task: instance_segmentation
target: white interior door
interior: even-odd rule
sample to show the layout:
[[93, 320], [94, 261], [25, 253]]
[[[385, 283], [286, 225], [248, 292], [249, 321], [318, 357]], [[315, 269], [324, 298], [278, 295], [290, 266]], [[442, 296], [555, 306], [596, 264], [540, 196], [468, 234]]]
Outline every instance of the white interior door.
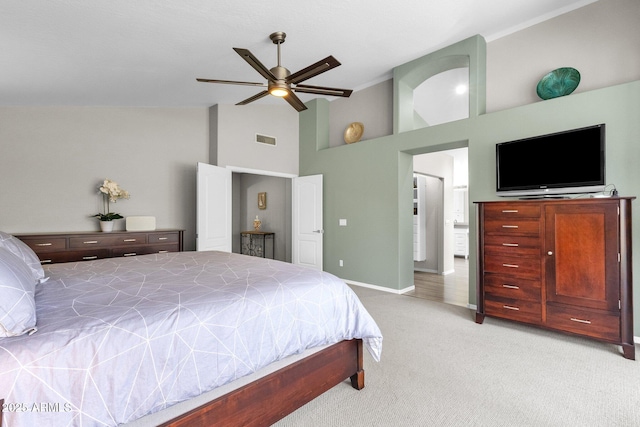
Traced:
[[314, 175], [310, 176], [293, 178], [292, 189], [292, 215], [293, 229], [292, 260], [293, 264], [299, 264], [321, 270], [323, 269], [323, 219], [322, 215], [323, 203], [323, 175]]
[[218, 250], [228, 252], [232, 252], [232, 174], [231, 170], [203, 163], [197, 163], [197, 213], [196, 236], [196, 251]]

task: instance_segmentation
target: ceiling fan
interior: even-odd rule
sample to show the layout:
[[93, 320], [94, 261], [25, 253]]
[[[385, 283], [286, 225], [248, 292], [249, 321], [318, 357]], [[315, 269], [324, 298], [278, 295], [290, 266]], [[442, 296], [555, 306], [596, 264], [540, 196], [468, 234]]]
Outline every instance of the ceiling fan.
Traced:
[[244, 85], [262, 87], [267, 89], [236, 104], [237, 105], [245, 105], [270, 94], [278, 97], [282, 97], [294, 108], [299, 112], [308, 109], [294, 93], [295, 92], [346, 97], [351, 96], [352, 90], [318, 86], [304, 85], [300, 83], [331, 69], [341, 65], [333, 56], [329, 56], [301, 70], [291, 74], [289, 70], [281, 65], [280, 45], [285, 41], [286, 34], [282, 32], [274, 32], [269, 36], [273, 43], [277, 45], [277, 66], [268, 70], [248, 49], [233, 48], [239, 55], [266, 79], [267, 83], [260, 83], [196, 78], [200, 82]]

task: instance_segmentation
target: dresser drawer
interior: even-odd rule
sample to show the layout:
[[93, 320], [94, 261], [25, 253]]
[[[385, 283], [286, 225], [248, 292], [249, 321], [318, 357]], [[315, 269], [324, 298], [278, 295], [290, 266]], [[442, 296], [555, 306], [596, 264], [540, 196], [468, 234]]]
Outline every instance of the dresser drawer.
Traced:
[[505, 204], [489, 204], [484, 206], [485, 219], [499, 219], [522, 218], [541, 218], [541, 208], [539, 204], [514, 203]]
[[541, 312], [541, 304], [537, 302], [518, 300], [495, 298], [487, 296], [485, 303], [485, 314], [491, 316], [499, 317], [507, 319], [520, 321], [530, 323], [540, 324], [542, 319]]
[[148, 235], [148, 243], [152, 244], [153, 243], [175, 243], [179, 242], [179, 233], [154, 233]]
[[484, 271], [490, 273], [496, 273], [508, 276], [512, 276], [521, 277], [539, 280], [541, 275], [541, 262], [540, 258], [530, 258], [514, 256], [485, 256]]
[[179, 252], [179, 246], [176, 242], [175, 244], [168, 244], [164, 245], [160, 244], [153, 245], [118, 247], [112, 249], [110, 254], [114, 257], [124, 257], [150, 254], [170, 252]]
[[519, 256], [540, 257], [541, 253], [541, 240], [539, 237], [523, 236], [487, 235], [484, 240], [484, 246], [485, 254], [499, 256], [506, 255]]
[[66, 238], [55, 238], [40, 237], [36, 238], [20, 238], [26, 244], [37, 254], [42, 252], [46, 252], [62, 250], [66, 248]]
[[546, 323], [550, 327], [592, 337], [615, 341], [620, 341], [620, 316], [607, 312], [602, 312], [582, 309], [565, 305], [561, 307], [549, 304], [547, 307], [547, 316]]
[[110, 257], [110, 251], [107, 249], [101, 249], [97, 248], [92, 250], [77, 250], [57, 252], [51, 252], [49, 253], [45, 252], [38, 254], [42, 265], [56, 263], [72, 262], [81, 261], [85, 261], [106, 258]]
[[92, 247], [108, 247], [126, 245], [138, 245], [146, 243], [146, 234], [138, 233], [133, 234], [105, 236], [97, 234], [79, 237], [71, 237], [69, 240], [69, 247], [72, 249], [76, 249]]
[[484, 242], [485, 246], [499, 246], [507, 248], [531, 248], [540, 249], [541, 241], [539, 237], [535, 236], [501, 235], [494, 235], [485, 235]]
[[516, 219], [512, 220], [506, 219], [487, 219], [484, 223], [484, 232], [486, 237], [493, 235], [516, 236], [540, 236], [541, 221], [531, 220], [522, 220]]
[[484, 290], [487, 295], [513, 299], [537, 302], [541, 301], [541, 280], [524, 279], [512, 276], [508, 276], [492, 274], [484, 274]]

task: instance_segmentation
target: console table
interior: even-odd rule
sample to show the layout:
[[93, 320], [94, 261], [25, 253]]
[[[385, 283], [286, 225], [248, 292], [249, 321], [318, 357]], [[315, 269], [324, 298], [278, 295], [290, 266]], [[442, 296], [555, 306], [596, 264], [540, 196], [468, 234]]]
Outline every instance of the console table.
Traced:
[[15, 236], [31, 247], [40, 259], [42, 264], [82, 261], [95, 259], [183, 251], [183, 230], [168, 229], [164, 230], [125, 232], [100, 232], [45, 233], [33, 234], [19, 234]]
[[[275, 233], [271, 232], [253, 231], [244, 231], [240, 233], [241, 235], [241, 254], [262, 257], [264, 258], [268, 257], [274, 260], [274, 249]], [[270, 245], [266, 244], [270, 241]]]

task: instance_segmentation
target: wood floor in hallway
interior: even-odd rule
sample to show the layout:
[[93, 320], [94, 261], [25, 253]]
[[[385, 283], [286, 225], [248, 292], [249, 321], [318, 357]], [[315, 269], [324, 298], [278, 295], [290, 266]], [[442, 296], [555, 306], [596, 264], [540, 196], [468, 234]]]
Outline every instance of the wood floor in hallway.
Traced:
[[468, 306], [469, 290], [468, 292], [469, 274], [469, 264], [467, 259], [457, 257], [453, 260], [455, 273], [444, 275], [414, 271], [414, 290], [406, 293], [404, 295], [466, 307]]

